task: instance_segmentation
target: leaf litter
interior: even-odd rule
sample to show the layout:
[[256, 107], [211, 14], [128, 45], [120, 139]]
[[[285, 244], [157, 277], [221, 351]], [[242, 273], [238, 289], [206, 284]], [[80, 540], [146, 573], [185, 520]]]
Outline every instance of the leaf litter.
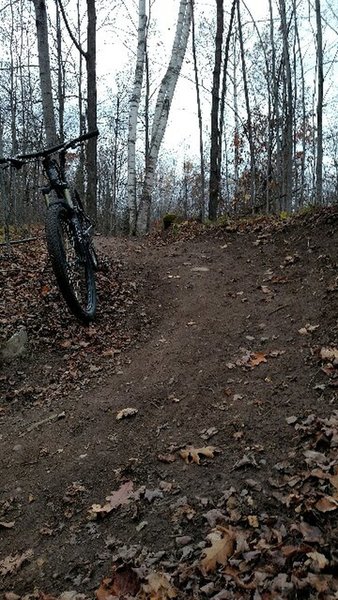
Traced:
[[[297, 453], [280, 462], [275, 481], [278, 487], [274, 487], [257, 475], [257, 481], [251, 480], [248, 476], [253, 465], [243, 465], [243, 485], [237, 489], [225, 490], [220, 497], [207, 498], [202, 506], [215, 506], [218, 512], [217, 523], [203, 521], [205, 527], [200, 527], [202, 501], [196, 497], [187, 498], [186, 504], [195, 513], [191, 520], [179, 521], [182, 533], [189, 531], [184, 528], [193, 527], [193, 536], [186, 548], [178, 547], [174, 550], [170, 545], [158, 554], [140, 543], [136, 551], [132, 541], [117, 541], [112, 562], [135, 570], [142, 586], [147, 584], [147, 578], [156, 566], [156, 572], [162, 573], [174, 590], [179, 590], [178, 597], [186, 600], [205, 598], [205, 594], [215, 599], [230, 598], [267, 599], [296, 597], [330, 599], [337, 596], [337, 584], [334, 574], [337, 568], [336, 545], [336, 509], [321, 511], [320, 506], [332, 506], [331, 499], [336, 500], [337, 488], [337, 430], [335, 414], [325, 420], [313, 415], [303, 418], [295, 413], [296, 419], [288, 422], [300, 439]], [[205, 550], [212, 547], [212, 539], [207, 538], [217, 526], [234, 531], [235, 538], [232, 551], [223, 563], [218, 561], [213, 569], [203, 575], [201, 564]], [[330, 383], [334, 383], [336, 370], [335, 356], [320, 355], [320, 349], [314, 348], [313, 355], [319, 359], [324, 373], [330, 376]], [[257, 499], [257, 492], [264, 498], [269, 498], [269, 508], [257, 511], [253, 505]], [[156, 591], [139, 588], [135, 597], [152, 598]], [[37, 592], [28, 596], [47, 600], [48, 594]], [[202, 464], [208, 469], [214, 463], [202, 455]], [[324, 348], [335, 349], [335, 343], [324, 339]], [[297, 260], [291, 260], [287, 268], [289, 277]], [[125, 505], [121, 504], [106, 514], [108, 523], [111, 514]], [[172, 471], [179, 467], [179, 462], [169, 466]], [[67, 355], [73, 345], [62, 349]], [[269, 359], [269, 352], [264, 351], [265, 358]], [[69, 373], [76, 373], [76, 369], [70, 368]], [[3, 522], [11, 522], [11, 518], [6, 518]], [[240, 437], [234, 443], [241, 443]]]

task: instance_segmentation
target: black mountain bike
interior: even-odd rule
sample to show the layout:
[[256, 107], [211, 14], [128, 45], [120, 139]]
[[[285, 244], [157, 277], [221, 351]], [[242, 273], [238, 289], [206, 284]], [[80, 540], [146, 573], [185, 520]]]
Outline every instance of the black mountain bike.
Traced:
[[95, 272], [98, 267], [98, 262], [92, 239], [93, 233], [93, 226], [89, 218], [85, 213], [81, 199], [77, 191], [70, 188], [65, 175], [66, 154], [68, 150], [89, 139], [98, 135], [98, 130], [83, 135], [62, 144], [33, 153], [6, 158], [0, 158], [0, 164], [7, 164], [17, 169], [21, 168], [25, 163], [38, 159], [42, 159], [43, 170], [48, 181], [48, 185], [41, 188], [47, 206], [45, 227], [48, 251], [58, 286], [71, 312], [82, 322], [88, 323], [94, 318], [96, 310], [96, 295]]

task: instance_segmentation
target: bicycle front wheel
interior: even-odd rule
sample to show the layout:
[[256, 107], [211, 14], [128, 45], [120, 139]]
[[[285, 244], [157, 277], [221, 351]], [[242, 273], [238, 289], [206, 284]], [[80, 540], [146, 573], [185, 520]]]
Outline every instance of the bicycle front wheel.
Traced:
[[96, 309], [96, 289], [94, 271], [88, 249], [79, 237], [79, 233], [75, 225], [72, 221], [67, 207], [60, 203], [54, 203], [47, 208], [46, 227], [47, 246], [56, 279], [61, 292], [71, 312], [80, 320], [86, 324], [94, 318]]

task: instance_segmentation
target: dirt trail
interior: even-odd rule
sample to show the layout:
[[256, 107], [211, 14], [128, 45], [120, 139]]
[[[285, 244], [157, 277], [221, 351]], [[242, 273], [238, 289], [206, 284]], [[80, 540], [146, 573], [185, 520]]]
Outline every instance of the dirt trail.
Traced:
[[[294, 458], [299, 440], [287, 417], [305, 418], [312, 413], [328, 418], [337, 406], [337, 394], [321, 368], [317, 350], [337, 344], [337, 304], [334, 290], [338, 257], [334, 215], [312, 223], [294, 225], [279, 231], [262, 230], [242, 232], [221, 230], [142, 245], [138, 242], [102, 239], [99, 246], [106, 255], [123, 263], [124, 272], [134, 278], [136, 288], [142, 286], [142, 305], [133, 307], [135, 323], [147, 312], [152, 326], [143, 327], [132, 348], [123, 352], [112, 373], [112, 358], [102, 358], [101, 370], [91, 384], [50, 402], [36, 402], [24, 407], [2, 402], [0, 448], [1, 456], [0, 475], [2, 498], [0, 521], [15, 525], [1, 528], [0, 564], [5, 575], [0, 585], [1, 592], [31, 593], [36, 589], [55, 594], [72, 589], [92, 595], [118, 555], [125, 558], [136, 546], [153, 555], [157, 562], [168, 569], [186, 536], [190, 547], [203, 541], [209, 528], [203, 513], [218, 506], [220, 497], [235, 488], [239, 494], [254, 480], [256, 485], [248, 512], [285, 516], [285, 506], [276, 500], [267, 480], [273, 476], [276, 463]], [[95, 520], [89, 517], [92, 504], [104, 505], [106, 497], [130, 480], [142, 498]], [[188, 464], [178, 456], [180, 447], [217, 448], [213, 458], [201, 457], [201, 464]], [[25, 562], [5, 571], [2, 561], [10, 555], [20, 554], [33, 550]], [[116, 414], [126, 407], [136, 408], [137, 415], [116, 421]], [[53, 360], [53, 348], [49, 356], [39, 358], [40, 362]], [[309, 325], [314, 326], [302, 335], [299, 330]]]

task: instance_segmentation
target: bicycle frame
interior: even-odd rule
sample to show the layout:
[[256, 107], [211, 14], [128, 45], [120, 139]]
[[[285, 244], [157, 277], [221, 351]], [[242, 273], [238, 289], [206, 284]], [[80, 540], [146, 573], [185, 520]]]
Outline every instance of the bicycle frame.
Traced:
[[[82, 322], [87, 324], [94, 319], [96, 310], [96, 290], [95, 273], [98, 269], [98, 261], [92, 239], [92, 232], [93, 226], [84, 209], [78, 193], [70, 187], [67, 181], [65, 165], [67, 150], [74, 147], [78, 144], [98, 135], [98, 131], [94, 131], [59, 145], [35, 153], [6, 158], [0, 158], [0, 163], [19, 169], [27, 163], [41, 158], [44, 174], [47, 180], [46, 185], [41, 188], [47, 207], [45, 218], [45, 226], [47, 246], [56, 281], [70, 311]], [[49, 198], [50, 192], [54, 192], [53, 196]]]
[[[68, 208], [74, 211], [74, 204], [71, 195], [70, 189], [66, 180], [63, 169], [56, 160], [48, 155], [43, 160], [43, 168], [50, 185], [42, 187], [41, 190], [45, 198], [47, 208], [50, 204], [48, 196], [53, 189], [55, 191], [58, 199], [65, 202]], [[61, 164], [62, 157], [61, 156], [60, 162]]]

